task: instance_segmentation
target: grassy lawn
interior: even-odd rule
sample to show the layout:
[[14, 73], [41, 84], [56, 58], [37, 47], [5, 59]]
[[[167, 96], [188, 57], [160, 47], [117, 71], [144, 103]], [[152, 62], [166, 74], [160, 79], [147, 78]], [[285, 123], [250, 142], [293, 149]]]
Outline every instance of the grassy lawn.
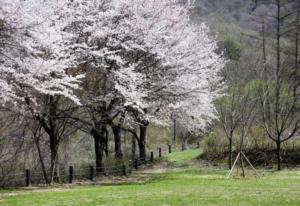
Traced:
[[[7, 206], [13, 205], [20, 206], [35, 206], [39, 205], [56, 206], [63, 206], [67, 205], [78, 206], [93, 205], [114, 206], [130, 206], [134, 205], [141, 206], [177, 206], [210, 205], [293, 205], [300, 205], [300, 171], [267, 172], [262, 178], [258, 179], [250, 178], [245, 180], [237, 179], [225, 179], [227, 171], [219, 171], [210, 169], [193, 167], [184, 169], [167, 171], [159, 173], [149, 174], [154, 177], [152, 181], [142, 184], [133, 183], [129, 184], [104, 186], [75, 186], [71, 188], [42, 189], [30, 191], [27, 190], [5, 191], [0, 192], [0, 206]], [[199, 154], [199, 150], [191, 150], [183, 153], [169, 155], [166, 159], [178, 162], [184, 163]]]
[[163, 161], [164, 160], [177, 164], [175, 165], [180, 165], [185, 163], [197, 157], [201, 152], [201, 150], [197, 149], [193, 149], [182, 152], [175, 152], [167, 155], [163, 157]]

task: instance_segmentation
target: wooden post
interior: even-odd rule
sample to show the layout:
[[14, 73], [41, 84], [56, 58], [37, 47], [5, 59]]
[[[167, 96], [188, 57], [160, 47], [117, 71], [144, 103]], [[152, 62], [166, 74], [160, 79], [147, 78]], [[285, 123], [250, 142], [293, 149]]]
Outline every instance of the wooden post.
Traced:
[[122, 173], [125, 177], [127, 175], [126, 166], [124, 163], [122, 166]]
[[239, 158], [241, 154], [241, 152], [239, 152], [235, 160], [231, 170], [230, 171], [227, 177], [227, 179], [229, 179], [231, 174], [232, 173]]
[[138, 169], [138, 161], [137, 157], [134, 161], [134, 166], [137, 171]]
[[154, 155], [152, 151], [150, 154], [150, 162], [153, 163], [154, 161]]
[[93, 181], [94, 179], [94, 167], [92, 166], [90, 166], [90, 180]]
[[184, 151], [184, 144], [182, 144], [182, 151]]
[[200, 146], [200, 143], [198, 141], [197, 143], [197, 147], [199, 150]]
[[31, 185], [31, 176], [30, 171], [28, 168], [25, 173], [25, 177], [26, 179], [25, 180], [27, 188], [28, 187], [32, 186]]
[[245, 152], [241, 152], [243, 156], [244, 156], [246, 160], [255, 172], [259, 177], [259, 174], [250, 161], [244, 153]]
[[73, 171], [74, 173], [73, 166], [70, 166], [69, 169], [69, 184], [72, 184], [73, 180], [73, 176], [74, 175]]
[[163, 149], [159, 148], [159, 158], [163, 157], [162, 156], [162, 150]]
[[168, 145], [169, 151], [169, 153], [172, 153], [171, 145]]

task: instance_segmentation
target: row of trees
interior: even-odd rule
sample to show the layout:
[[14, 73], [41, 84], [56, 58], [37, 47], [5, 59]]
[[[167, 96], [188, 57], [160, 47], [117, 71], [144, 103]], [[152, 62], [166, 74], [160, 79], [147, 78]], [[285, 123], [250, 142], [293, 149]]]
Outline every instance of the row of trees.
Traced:
[[[276, 144], [277, 169], [281, 171], [281, 144], [296, 136], [300, 128], [300, 122], [299, 113], [300, 109], [299, 94], [299, 35], [300, 1], [295, 1], [292, 9], [289, 2], [278, 0], [273, 2], [276, 6], [276, 12], [270, 16], [265, 14], [253, 17], [253, 20], [259, 24], [261, 28], [258, 36], [246, 35], [255, 46], [249, 53], [230, 63], [225, 71], [225, 75], [229, 83], [229, 87], [227, 91], [227, 95], [218, 100], [216, 104], [220, 119], [221, 124], [225, 132], [229, 147], [229, 169], [232, 165], [232, 143], [235, 133], [241, 138], [239, 150], [243, 150], [243, 139], [248, 135], [250, 130], [254, 125], [262, 128], [268, 138]], [[276, 23], [276, 29], [274, 33], [266, 33], [267, 29], [266, 18], [272, 18]], [[233, 73], [239, 74], [242, 69], [243, 75], [236, 78]], [[234, 47], [231, 47], [234, 52]], [[255, 52], [260, 54], [259, 56]]]
[[[225, 62], [221, 55], [216, 54], [217, 45], [215, 40], [209, 37], [209, 28], [204, 24], [193, 24], [189, 18], [192, 5], [174, 0], [163, 1], [149, 0], [145, 1], [125, 0], [48, 0], [2, 0], [0, 10], [0, 98], [3, 116], [12, 113], [17, 115], [16, 121], [26, 122], [30, 130], [39, 154], [41, 166], [46, 182], [51, 184], [59, 174], [59, 147], [62, 140], [73, 135], [79, 130], [93, 136], [97, 171], [103, 171], [103, 156], [108, 154], [108, 126], [113, 132], [116, 158], [122, 158], [121, 141], [122, 130], [132, 133], [137, 140], [140, 159], [146, 159], [146, 140], [147, 128], [150, 122], [163, 124], [170, 116], [175, 117], [191, 132], [203, 131], [213, 116], [213, 101], [218, 95], [220, 78], [218, 74], [224, 66]], [[49, 138], [50, 164], [44, 161], [39, 143], [42, 138]], [[47, 175], [46, 169], [51, 168], [51, 176]]]

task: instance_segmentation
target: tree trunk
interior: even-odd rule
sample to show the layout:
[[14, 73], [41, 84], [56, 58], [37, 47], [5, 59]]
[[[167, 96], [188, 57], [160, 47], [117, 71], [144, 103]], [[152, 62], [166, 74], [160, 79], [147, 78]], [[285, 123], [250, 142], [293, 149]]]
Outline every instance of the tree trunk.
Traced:
[[229, 149], [228, 147], [229, 151], [228, 164], [230, 171], [232, 168], [232, 138], [229, 138]]
[[184, 135], [182, 132], [182, 150], [187, 150], [188, 148], [188, 143], [189, 135], [188, 134]]
[[277, 161], [277, 170], [280, 171], [281, 169], [281, 143], [282, 142], [278, 141], [276, 143], [277, 148], [276, 146]]
[[134, 160], [136, 156], [136, 139], [135, 135], [132, 135], [132, 159]]
[[121, 126], [119, 125], [113, 125], [112, 128], [114, 136], [115, 148], [115, 157], [118, 159], [122, 158], [123, 154], [122, 155], [121, 142]]
[[41, 166], [42, 171], [44, 178], [46, 184], [49, 184], [50, 183], [48, 177], [47, 171], [42, 155], [42, 153], [40, 145], [41, 131], [41, 127], [39, 126], [35, 131], [34, 133], [33, 131], [33, 137], [34, 143], [37, 149], [39, 159]]
[[103, 156], [103, 151], [101, 149], [100, 139], [100, 135], [96, 132], [93, 132], [94, 143], [95, 151], [96, 171], [98, 172], [102, 172], [104, 171]]
[[[51, 177], [50, 182], [51, 184], [54, 180], [56, 182], [60, 182], [59, 166], [58, 157], [58, 151], [60, 143], [60, 138], [58, 134], [59, 129], [57, 125], [58, 123], [56, 118], [58, 113], [57, 113], [59, 101], [60, 97], [55, 98], [54, 96], [49, 96], [49, 115], [48, 120], [44, 118], [42, 122], [44, 123], [44, 128], [47, 133], [48, 134], [50, 139], [51, 167]], [[48, 127], [47, 124], [47, 120], [48, 122]]]
[[58, 153], [59, 141], [55, 134], [54, 135], [54, 131], [52, 135], [49, 135], [50, 141], [51, 165], [51, 174], [50, 183], [56, 182], [60, 182], [59, 166], [58, 161]]
[[37, 148], [39, 159], [41, 166], [42, 171], [46, 184], [50, 184], [50, 182], [48, 178], [46, 167], [43, 159], [41, 150], [39, 140], [35, 135], [34, 137], [34, 141]]
[[[243, 157], [244, 156], [240, 155], [240, 163], [242, 171], [242, 177], [245, 177], [245, 171], [244, 166]], [[241, 152], [241, 151], [240, 150], [240, 152]]]
[[174, 118], [173, 122], [174, 120], [173, 127], [173, 142], [175, 145], [176, 141], [176, 120], [175, 118]]
[[108, 154], [108, 150], [107, 146], [108, 138], [107, 139], [108, 134], [107, 131], [106, 126], [102, 126], [101, 129], [92, 129], [91, 134], [92, 135], [94, 139], [95, 155], [96, 171], [97, 173], [101, 173], [105, 172], [104, 163], [103, 158], [104, 160], [104, 154], [105, 152], [107, 156]]
[[147, 130], [147, 126], [145, 123], [144, 125], [140, 125], [140, 136], [138, 142], [139, 151], [139, 155], [141, 160], [146, 160], [146, 138]]

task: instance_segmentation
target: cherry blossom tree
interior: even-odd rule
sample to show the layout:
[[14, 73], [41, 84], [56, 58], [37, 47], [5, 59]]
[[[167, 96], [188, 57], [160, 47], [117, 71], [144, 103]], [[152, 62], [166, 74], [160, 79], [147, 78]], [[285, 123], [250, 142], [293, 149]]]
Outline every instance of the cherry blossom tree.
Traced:
[[79, 100], [73, 92], [78, 88], [79, 79], [84, 76], [72, 76], [66, 69], [73, 65], [73, 60], [66, 50], [64, 45], [66, 44], [65, 39], [71, 38], [69, 33], [64, 32], [65, 22], [60, 20], [63, 14], [62, 11], [65, 5], [64, 1], [41, 1], [1, 0], [0, 16], [1, 28], [0, 68], [1, 104], [5, 107], [27, 118], [31, 118], [44, 129], [50, 140], [51, 164], [51, 178], [49, 182], [53, 181], [54, 176], [58, 176], [58, 149], [60, 141], [65, 131], [64, 127], [66, 120], [59, 121], [58, 115], [59, 105], [63, 98], [68, 99], [77, 104], [80, 104]]
[[71, 44], [67, 45], [72, 49], [68, 50], [74, 52], [69, 55], [75, 55], [77, 61], [80, 66], [80, 72], [86, 73], [86, 77], [83, 81], [83, 91], [80, 95], [82, 104], [80, 117], [74, 118], [84, 124], [84, 131], [93, 136], [95, 144], [96, 162], [97, 171], [102, 172], [104, 167], [103, 162], [104, 152], [107, 153], [108, 131], [107, 126], [111, 125], [115, 138], [115, 143], [116, 157], [122, 157], [120, 142], [121, 123], [116, 123], [118, 117], [122, 122], [122, 114], [124, 114], [124, 105], [128, 102], [137, 101], [143, 95], [141, 90], [137, 90], [142, 80], [143, 75], [134, 70], [136, 64], [134, 59], [138, 54], [147, 52], [143, 42], [139, 40], [139, 35], [133, 32], [134, 29], [130, 23], [134, 20], [129, 10], [122, 10], [119, 6], [119, 1], [75, 1], [68, 5], [69, 25], [67, 31], [75, 36]]
[[[148, 93], [137, 101], [127, 101], [127, 107], [133, 113], [140, 128], [140, 134], [138, 140], [142, 153], [141, 158], [144, 158], [145, 154], [146, 131], [149, 121], [162, 122], [158, 121], [158, 117], [165, 117], [174, 108], [182, 123], [189, 126], [189, 130], [194, 132], [205, 129], [207, 124], [214, 115], [213, 101], [218, 94], [215, 84], [220, 80], [218, 73], [223, 67], [225, 63], [224, 59], [219, 55], [214, 52], [217, 48], [216, 41], [209, 36], [209, 28], [204, 24], [197, 25], [192, 23], [189, 18], [192, 5], [188, 4], [178, 4], [178, 1], [165, 1], [161, 2], [153, 1], [142, 1], [131, 7], [135, 15], [138, 23], [133, 26], [136, 30], [147, 46], [147, 52], [143, 55], [139, 56], [139, 60], [144, 58], [142, 65], [138, 64], [134, 69], [145, 76], [140, 87]], [[137, 96], [133, 91], [132, 96]]]

